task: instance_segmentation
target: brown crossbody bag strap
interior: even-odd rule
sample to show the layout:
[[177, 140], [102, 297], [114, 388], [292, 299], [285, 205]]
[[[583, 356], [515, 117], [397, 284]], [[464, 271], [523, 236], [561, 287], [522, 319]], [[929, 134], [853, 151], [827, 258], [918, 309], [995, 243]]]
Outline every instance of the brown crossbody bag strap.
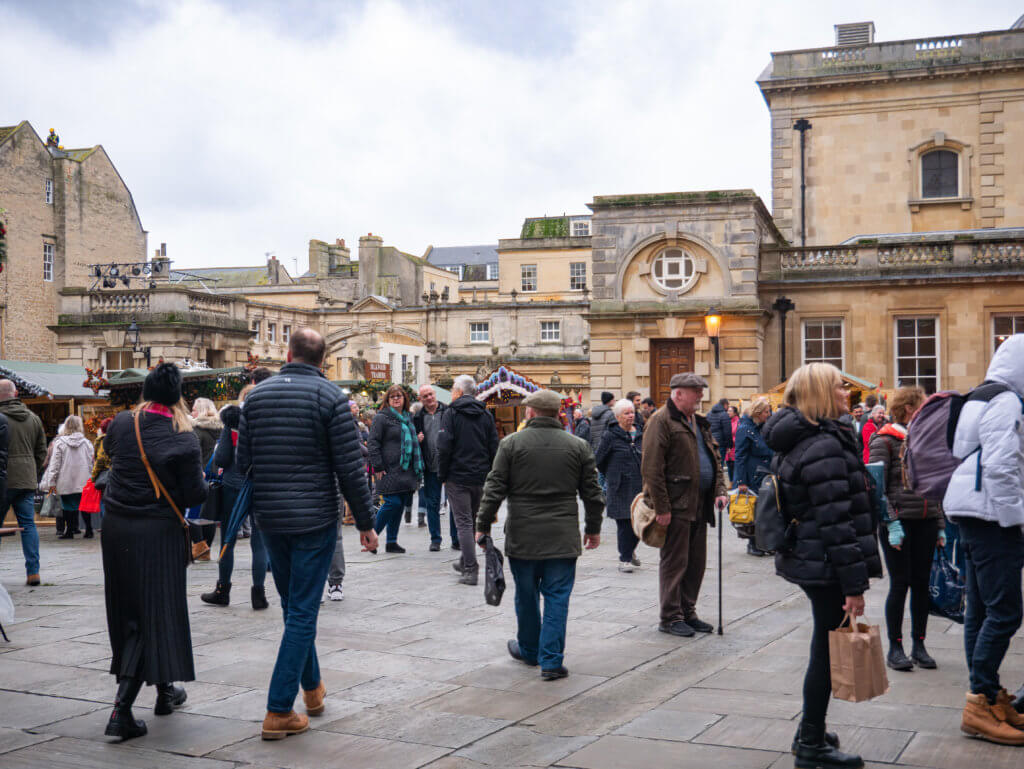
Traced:
[[143, 444], [140, 428], [140, 416], [138, 410], [134, 416], [134, 427], [141, 458], [154, 488], [155, 495], [158, 500], [163, 495], [174, 511], [177, 515], [186, 532], [188, 531], [188, 524], [185, 519], [180, 510], [152, 468], [148, 460]]

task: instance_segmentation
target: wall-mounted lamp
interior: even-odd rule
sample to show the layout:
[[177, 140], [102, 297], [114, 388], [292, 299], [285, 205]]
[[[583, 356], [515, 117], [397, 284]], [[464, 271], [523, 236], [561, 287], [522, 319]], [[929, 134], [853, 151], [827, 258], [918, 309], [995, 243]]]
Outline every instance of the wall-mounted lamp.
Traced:
[[721, 323], [721, 317], [715, 308], [710, 308], [704, 317], [706, 332], [714, 348], [715, 354], [715, 368], [718, 369], [720, 364], [720, 347], [719, 338]]

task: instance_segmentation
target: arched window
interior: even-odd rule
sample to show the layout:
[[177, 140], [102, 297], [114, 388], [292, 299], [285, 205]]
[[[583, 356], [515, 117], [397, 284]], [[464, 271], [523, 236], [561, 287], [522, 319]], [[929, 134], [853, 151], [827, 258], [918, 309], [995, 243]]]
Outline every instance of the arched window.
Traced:
[[939, 149], [928, 152], [921, 157], [921, 198], [934, 198], [957, 197], [959, 193], [959, 155], [955, 152], [943, 149]]
[[651, 275], [656, 284], [666, 291], [685, 291], [692, 285], [697, 276], [693, 257], [685, 250], [675, 247], [665, 248], [654, 260], [651, 269]]

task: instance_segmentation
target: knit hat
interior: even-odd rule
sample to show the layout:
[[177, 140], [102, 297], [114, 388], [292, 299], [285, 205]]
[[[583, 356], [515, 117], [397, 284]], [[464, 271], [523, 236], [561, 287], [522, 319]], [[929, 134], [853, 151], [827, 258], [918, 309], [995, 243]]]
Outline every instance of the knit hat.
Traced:
[[605, 391], [601, 393], [601, 403], [605, 405], [613, 401], [614, 399], [614, 394], [610, 392]]
[[237, 405], [229, 404], [222, 408], [219, 415], [222, 423], [230, 429], [238, 430], [240, 424], [241, 410]]
[[178, 403], [181, 399], [182, 376], [178, 367], [171, 363], [161, 363], [147, 375], [143, 387], [143, 400], [153, 402], [170, 407]]

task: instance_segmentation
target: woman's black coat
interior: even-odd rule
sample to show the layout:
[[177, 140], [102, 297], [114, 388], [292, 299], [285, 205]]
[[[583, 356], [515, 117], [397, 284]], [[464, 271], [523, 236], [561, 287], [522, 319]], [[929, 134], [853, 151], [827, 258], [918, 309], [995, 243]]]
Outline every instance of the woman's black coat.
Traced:
[[602, 437], [595, 457], [598, 468], [607, 480], [606, 509], [608, 517], [615, 519], [629, 519], [632, 502], [642, 489], [641, 464], [641, 454], [642, 432], [638, 429], [634, 439], [616, 422], [609, 424]]
[[745, 485], [756, 494], [772, 460], [773, 453], [766, 443], [759, 427], [751, 417], [745, 415], [740, 418], [737, 428], [735, 442], [735, 465], [733, 482], [734, 486]]
[[766, 424], [766, 444], [779, 454], [777, 470], [781, 485], [783, 511], [786, 517], [798, 519], [796, 545], [790, 552], [776, 554], [776, 572], [789, 581], [804, 586], [839, 585], [845, 596], [860, 596], [869, 586], [869, 577], [882, 577], [881, 563], [876, 536], [877, 520], [869, 495], [865, 468], [852, 432], [835, 421], [823, 420], [815, 426], [795, 409], [787, 407], [779, 410]]
[[[413, 492], [420, 486], [420, 478], [415, 471], [415, 457], [411, 457], [408, 470], [401, 468], [402, 443], [402, 431], [406, 428], [387, 406], [379, 412], [373, 420], [367, 445], [370, 463], [376, 472], [384, 471], [386, 475], [376, 484], [376, 492], [383, 496]], [[413, 437], [414, 446], [417, 440]]]

